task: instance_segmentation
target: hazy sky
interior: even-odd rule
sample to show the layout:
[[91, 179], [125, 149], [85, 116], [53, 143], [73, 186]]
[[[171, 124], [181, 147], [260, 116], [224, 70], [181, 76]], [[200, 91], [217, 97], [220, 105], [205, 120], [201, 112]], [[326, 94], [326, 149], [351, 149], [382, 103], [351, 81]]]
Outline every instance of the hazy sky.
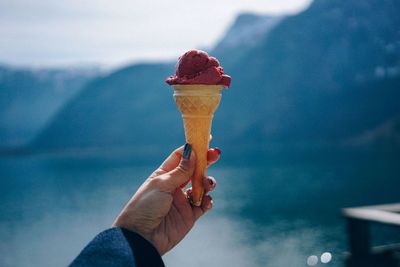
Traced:
[[43, 0], [39, 1], [27, 0], [1, 0], [0, 5], [0, 62], [16, 65], [57, 66], [86, 63], [99, 63], [113, 66], [130, 62], [144, 60], [155, 60], [174, 59], [186, 50], [193, 48], [208, 48], [213, 46], [224, 33], [233, 21], [237, 14], [243, 12], [252, 12], [266, 14], [296, 13], [308, 6], [311, 0], [205, 0], [201, 1], [157, 0], [138, 1], [130, 0], [73, 0], [65, 1]]

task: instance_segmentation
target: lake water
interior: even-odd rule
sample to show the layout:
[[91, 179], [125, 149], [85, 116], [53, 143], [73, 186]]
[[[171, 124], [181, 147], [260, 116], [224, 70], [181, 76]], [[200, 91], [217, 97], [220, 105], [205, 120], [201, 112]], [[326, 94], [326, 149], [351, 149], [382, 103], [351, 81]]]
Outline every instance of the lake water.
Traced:
[[[346, 248], [345, 222], [340, 215], [340, 207], [399, 201], [398, 192], [398, 166], [396, 161], [375, 161], [374, 168], [368, 167], [369, 158], [364, 158], [358, 163], [328, 159], [322, 160], [318, 157], [294, 159], [257, 159], [257, 163], [230, 164], [224, 160], [209, 169], [208, 173], [217, 179], [217, 188], [212, 194], [214, 201], [214, 208], [197, 222], [194, 228], [182, 242], [164, 257], [167, 266], [275, 266], [307, 266], [307, 258], [313, 254], [319, 258], [324, 251], [332, 254], [332, 260], [325, 264], [319, 262], [316, 266], [342, 266], [342, 256]], [[164, 156], [154, 157], [150, 160], [143, 160], [132, 154], [112, 155], [105, 153], [77, 153], [73, 152], [60, 154], [12, 155], [0, 157], [0, 266], [66, 266], [96, 234], [110, 227], [114, 219], [139, 186], [162, 161]], [[383, 239], [388, 242], [389, 233]], [[384, 174], [377, 179], [376, 174]]]

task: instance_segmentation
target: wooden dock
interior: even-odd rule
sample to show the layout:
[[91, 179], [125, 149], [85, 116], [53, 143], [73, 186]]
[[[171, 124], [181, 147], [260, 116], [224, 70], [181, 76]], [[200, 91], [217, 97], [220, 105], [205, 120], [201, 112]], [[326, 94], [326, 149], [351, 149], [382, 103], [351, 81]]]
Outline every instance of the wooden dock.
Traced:
[[[400, 203], [395, 203], [393, 204], [371, 206], [367, 206], [342, 209], [342, 215], [346, 218], [348, 235], [349, 246], [350, 252], [346, 253], [345, 257], [346, 267], [400, 267], [400, 244], [395, 244], [373, 247], [371, 245], [370, 225], [373, 223], [389, 225], [400, 228]], [[400, 239], [400, 231], [399, 233], [399, 241]]]

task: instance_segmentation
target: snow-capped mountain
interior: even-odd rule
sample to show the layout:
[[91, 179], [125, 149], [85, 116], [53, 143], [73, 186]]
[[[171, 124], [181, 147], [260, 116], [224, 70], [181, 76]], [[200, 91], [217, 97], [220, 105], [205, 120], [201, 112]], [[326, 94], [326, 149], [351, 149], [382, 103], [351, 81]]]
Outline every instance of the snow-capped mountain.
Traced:
[[226, 33], [214, 49], [212, 53], [220, 53], [226, 49], [234, 49], [238, 48], [241, 49], [244, 47], [257, 45], [261, 40], [266, 38], [268, 34], [285, 16], [258, 15], [249, 13], [245, 13], [238, 16], [233, 24]]
[[211, 54], [215, 56], [226, 65], [231, 65], [240, 60], [240, 57], [244, 55], [248, 50], [260, 43], [261, 40], [267, 38], [269, 32], [281, 22], [284, 16], [258, 15], [249, 13], [245, 13], [239, 15], [226, 33], [212, 50]]

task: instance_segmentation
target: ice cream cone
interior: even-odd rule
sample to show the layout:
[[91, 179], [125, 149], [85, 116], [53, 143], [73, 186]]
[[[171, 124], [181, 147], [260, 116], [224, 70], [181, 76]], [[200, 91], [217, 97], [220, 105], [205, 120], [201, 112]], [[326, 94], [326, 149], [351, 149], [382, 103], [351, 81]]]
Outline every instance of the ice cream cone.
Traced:
[[213, 115], [220, 102], [221, 96], [222, 85], [209, 85], [195, 84], [187, 85], [177, 84], [172, 86], [174, 90], [174, 97], [177, 107], [181, 111], [185, 130], [186, 142], [190, 144], [196, 155], [196, 164], [194, 174], [191, 178], [192, 186], [192, 200], [194, 205], [200, 206], [204, 190], [202, 181], [206, 174], [207, 162], [207, 153], [209, 146], [209, 139]]

